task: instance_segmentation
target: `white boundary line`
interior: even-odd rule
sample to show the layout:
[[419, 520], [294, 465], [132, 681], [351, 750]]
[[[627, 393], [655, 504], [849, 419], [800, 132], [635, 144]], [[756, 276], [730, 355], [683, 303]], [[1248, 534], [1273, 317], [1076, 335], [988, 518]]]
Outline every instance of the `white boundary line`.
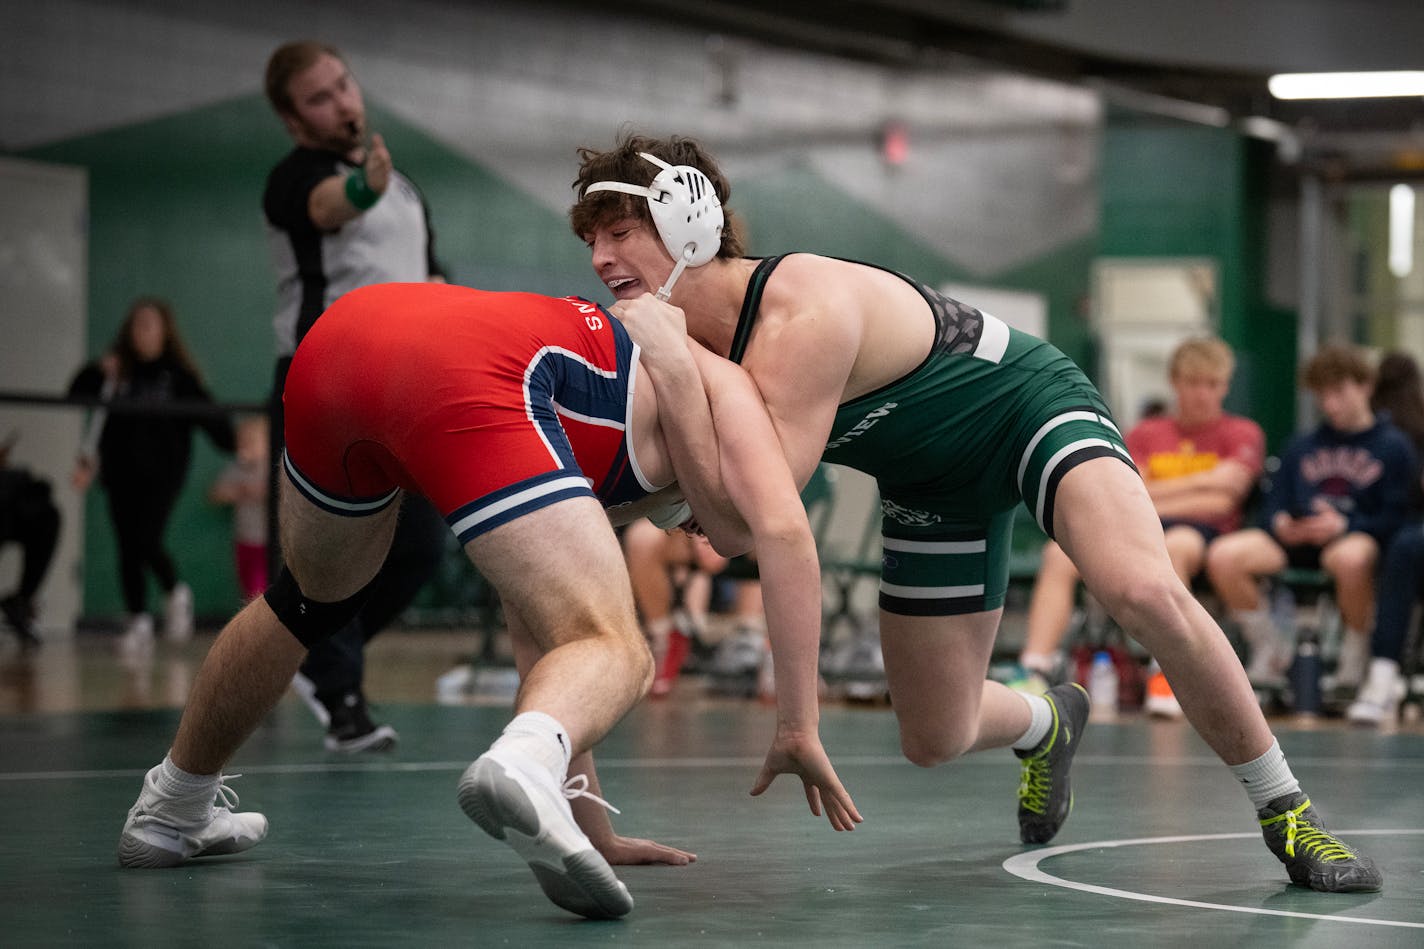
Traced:
[[[1052, 875], [1038, 867], [1041, 860], [1065, 854], [1092, 849], [1243, 839], [1260, 840], [1259, 833], [1230, 833], [1226, 834], [1192, 835], [1099, 841], [1053, 847], [1016, 854], [1004, 861], [1003, 868], [1011, 874], [1029, 881], [1112, 897], [1184, 907], [1379, 926], [1424, 929], [1423, 923], [1287, 911], [1164, 897], [1073, 881]], [[1413, 835], [1424, 834], [1422, 829], [1365, 830], [1331, 831], [1341, 837], [1375, 835]]]
[[[338, 761], [259, 765], [251, 764], [234, 769], [253, 774], [292, 774], [317, 773], [463, 771], [472, 759], [462, 761], [386, 762], [352, 762]], [[720, 767], [761, 767], [762, 757], [728, 756], [724, 757], [614, 757], [598, 759], [599, 770], [648, 768], [669, 769], [708, 769]], [[1219, 758], [1205, 756], [1189, 756], [1165, 760], [1149, 755], [1100, 755], [1080, 754], [1074, 760], [1075, 765], [1179, 767], [1222, 767]], [[45, 780], [76, 780], [142, 776], [148, 771], [143, 768], [0, 772], [0, 783]], [[1294, 767], [1314, 765], [1347, 766], [1353, 770], [1396, 771], [1417, 771], [1424, 767], [1424, 759], [1347, 759], [1304, 756], [1294, 756], [1291, 760]], [[913, 767], [900, 755], [839, 755], [834, 758], [836, 766], [895, 767]], [[988, 755], [971, 755], [955, 762], [953, 768], [1005, 768], [1004, 760]], [[1400, 831], [1404, 833], [1424, 833], [1420, 831]]]
[[[393, 762], [319, 762], [276, 764], [233, 764], [233, 773], [271, 775], [369, 772], [380, 773], [463, 771], [473, 759], [456, 761]], [[763, 757], [679, 757], [675, 758], [599, 758], [597, 765], [600, 771], [619, 769], [709, 769], [725, 767], [758, 768], [765, 762]], [[8, 782], [105, 779], [142, 777], [148, 772], [146, 768], [138, 768], [53, 771], [0, 772], [0, 784]], [[897, 756], [847, 756], [836, 758], [836, 764], [846, 766], [910, 766], [904, 758]]]

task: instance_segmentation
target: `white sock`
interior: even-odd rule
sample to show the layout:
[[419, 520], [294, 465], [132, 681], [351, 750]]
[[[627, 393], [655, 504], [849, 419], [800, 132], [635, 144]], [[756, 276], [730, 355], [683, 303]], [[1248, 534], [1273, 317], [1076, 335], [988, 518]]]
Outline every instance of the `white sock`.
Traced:
[[1010, 746], [1016, 750], [1030, 750], [1036, 747], [1047, 735], [1052, 724], [1053, 714], [1048, 700], [1042, 696], [1018, 693], [1025, 700], [1030, 709], [1031, 719], [1028, 729]]
[[216, 796], [220, 775], [198, 775], [187, 772], [177, 767], [166, 755], [154, 778], [154, 784], [157, 790], [165, 799], [164, 810], [171, 816], [190, 823], [204, 822], [210, 819], [210, 809]]
[[1046, 675], [1052, 674], [1057, 668], [1060, 662], [1060, 654], [1056, 652], [1051, 653], [1023, 652], [1019, 658], [1019, 664], [1027, 670]]
[[1375, 682], [1391, 683], [1400, 677], [1400, 664], [1396, 660], [1385, 658], [1376, 657], [1371, 660], [1368, 670], [1368, 681]]
[[1229, 766], [1232, 773], [1241, 781], [1252, 803], [1258, 810], [1270, 801], [1287, 794], [1297, 793], [1302, 789], [1292, 772], [1277, 741], [1273, 740], [1271, 747], [1258, 758], [1239, 765]]
[[519, 714], [508, 724], [491, 748], [513, 748], [533, 758], [546, 766], [561, 785], [566, 778], [571, 756], [570, 742], [566, 730], [556, 719], [542, 712], [531, 711]]
[[644, 629], [646, 638], [655, 656], [661, 658], [667, 651], [673, 625], [671, 617], [663, 617], [663, 618], [645, 623]]

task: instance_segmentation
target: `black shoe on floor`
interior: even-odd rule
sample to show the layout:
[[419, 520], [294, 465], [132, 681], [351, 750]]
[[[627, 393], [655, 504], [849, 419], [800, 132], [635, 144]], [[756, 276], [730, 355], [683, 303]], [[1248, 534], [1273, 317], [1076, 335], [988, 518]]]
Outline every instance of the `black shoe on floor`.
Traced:
[[1324, 829], [1312, 804], [1302, 791], [1277, 798], [1258, 811], [1258, 817], [1267, 846], [1285, 866], [1292, 883], [1322, 892], [1370, 892], [1380, 890], [1383, 876], [1371, 859], [1357, 852]]
[[328, 730], [324, 740], [325, 747], [329, 752], [354, 753], [372, 751], [386, 751], [394, 748], [399, 739], [398, 733], [389, 725], [376, 725], [370, 718], [364, 696], [359, 692], [350, 692], [336, 701], [324, 704], [330, 716]]
[[0, 610], [6, 621], [14, 630], [20, 641], [21, 646], [27, 649], [38, 646], [41, 642], [32, 625], [32, 606], [17, 593], [0, 601]]

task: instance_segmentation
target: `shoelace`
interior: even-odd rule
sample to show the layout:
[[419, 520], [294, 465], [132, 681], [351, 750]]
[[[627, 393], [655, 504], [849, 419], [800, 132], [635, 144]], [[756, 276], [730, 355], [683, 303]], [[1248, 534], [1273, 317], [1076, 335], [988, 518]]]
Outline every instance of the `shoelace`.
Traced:
[[221, 799], [225, 807], [230, 810], [235, 810], [239, 802], [239, 798], [235, 791], [225, 783], [229, 780], [234, 780], [242, 777], [241, 773], [229, 775], [220, 774], [218, 787], [214, 799]]
[[1306, 853], [1328, 862], [1351, 859], [1357, 855], [1331, 834], [1315, 826], [1300, 816], [1312, 804], [1308, 798], [1303, 804], [1276, 817], [1261, 821], [1263, 828], [1285, 820], [1286, 854], [1291, 857], [1296, 856], [1296, 846], [1298, 842]]
[[599, 804], [615, 814], [621, 814], [620, 810], [602, 798], [588, 791], [589, 781], [587, 774], [579, 773], [568, 779], [562, 787], [563, 796], [570, 801], [581, 797], [587, 798]]
[[1041, 815], [1045, 811], [1051, 787], [1051, 776], [1046, 757], [1024, 759], [1018, 793], [1019, 800], [1025, 808]]

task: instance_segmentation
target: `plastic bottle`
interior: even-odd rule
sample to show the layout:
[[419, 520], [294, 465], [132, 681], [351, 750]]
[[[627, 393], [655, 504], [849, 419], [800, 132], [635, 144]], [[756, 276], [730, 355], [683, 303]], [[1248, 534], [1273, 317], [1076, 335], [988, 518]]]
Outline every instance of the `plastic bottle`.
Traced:
[[1111, 654], [1103, 649], [1094, 655], [1089, 671], [1088, 688], [1092, 712], [1101, 716], [1114, 716], [1118, 710], [1119, 694], [1119, 677]]
[[1299, 714], [1315, 715], [1321, 711], [1322, 699], [1320, 683], [1321, 661], [1319, 645], [1312, 631], [1305, 631], [1300, 635], [1294, 660], [1291, 669], [1291, 684], [1294, 700], [1294, 709]]

